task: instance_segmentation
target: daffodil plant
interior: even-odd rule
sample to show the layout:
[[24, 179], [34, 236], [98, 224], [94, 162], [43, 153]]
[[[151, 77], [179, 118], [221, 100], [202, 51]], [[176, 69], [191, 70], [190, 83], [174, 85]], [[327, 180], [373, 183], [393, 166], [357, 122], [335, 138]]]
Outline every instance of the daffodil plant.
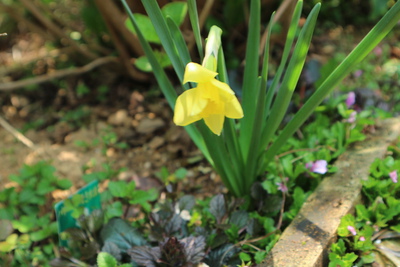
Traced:
[[[287, 139], [300, 127], [324, 99], [389, 32], [400, 19], [400, 2], [396, 2], [393, 6], [360, 43], [326, 79], [296, 114], [286, 125], [281, 125], [305, 62], [320, 8], [320, 3], [315, 5], [297, 36], [299, 21], [302, 9], [302, 1], [298, 1], [290, 24], [282, 58], [271, 85], [267, 86], [269, 51], [269, 37], [272, 29], [273, 15], [270, 21], [269, 31], [261, 59], [259, 52], [261, 25], [260, 13], [261, 7], [260, 0], [251, 0], [250, 5], [249, 27], [245, 59], [245, 66], [242, 89], [243, 95], [241, 99], [237, 98], [229, 85], [221, 41], [221, 29], [213, 25], [206, 41], [205, 53], [200, 33], [198, 17], [195, 0], [187, 0], [189, 15], [199, 54], [203, 59], [201, 65], [191, 60], [188, 49], [181, 32], [172, 19], [163, 16], [156, 0], [141, 0], [151, 20], [184, 90], [179, 96], [154, 54], [149, 44], [145, 39], [125, 0], [121, 0], [128, 13], [142, 46], [151, 65], [155, 76], [169, 104], [174, 111], [174, 121], [177, 125], [184, 126], [191, 138], [218, 173], [230, 192], [236, 196], [248, 195], [252, 185], [257, 179], [261, 179], [266, 167], [273, 159]], [[298, 40], [293, 46], [296, 35]]]

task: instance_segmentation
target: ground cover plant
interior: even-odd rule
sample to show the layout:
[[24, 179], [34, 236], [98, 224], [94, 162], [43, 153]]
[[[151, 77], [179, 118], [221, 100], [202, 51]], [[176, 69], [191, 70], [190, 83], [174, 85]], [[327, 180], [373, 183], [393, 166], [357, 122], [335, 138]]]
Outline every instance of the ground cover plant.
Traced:
[[[13, 266], [35, 264], [42, 266], [92, 266], [103, 257], [112, 257], [108, 261], [129, 263], [133, 261], [144, 266], [156, 266], [164, 261], [167, 267], [170, 263], [183, 264], [205, 262], [208, 266], [237, 265], [242, 261], [256, 263], [260, 263], [277, 240], [280, 232], [294, 217], [307, 197], [317, 185], [324, 174], [336, 171], [327, 163], [333, 161], [347, 145], [346, 133], [359, 136], [359, 130], [368, 125], [355, 122], [349, 123], [345, 117], [333, 124], [328, 114], [337, 109], [337, 105], [328, 101], [324, 109], [316, 114], [316, 120], [302, 129], [303, 139], [291, 138], [283, 151], [290, 152], [281, 154], [276, 164], [269, 166], [267, 180], [252, 187], [252, 200], [220, 194], [211, 198], [200, 200], [191, 195], [171, 195], [163, 200], [156, 201], [159, 197], [159, 192], [136, 190], [134, 181], [115, 181], [112, 175], [101, 179], [108, 184], [107, 188], [101, 195], [104, 210], [85, 215], [81, 205], [82, 199], [76, 195], [66, 203], [67, 210], [72, 210], [72, 216], [79, 221], [80, 229], [69, 229], [65, 233], [70, 241], [70, 249], [53, 249], [58, 242], [56, 225], [50, 207], [44, 210], [45, 215], [38, 223], [51, 223], [54, 227], [46, 228], [45, 234], [36, 224], [30, 225], [35, 221], [18, 213], [2, 216], [2, 221], [7, 237], [0, 245], [2, 264]], [[30, 170], [36, 170], [35, 174], [47, 173], [53, 178], [54, 167], [42, 162], [33, 166], [27, 166], [21, 170], [20, 176], [34, 182], [31, 176], [22, 176]], [[8, 198], [10, 192], [15, 192], [22, 188], [29, 189], [24, 183], [0, 192], [4, 199]], [[7, 205], [1, 209], [3, 215], [14, 206]], [[348, 96], [344, 95], [339, 99], [344, 106]], [[25, 204], [16, 199], [15, 206]], [[166, 188], [172, 180], [164, 180]], [[311, 148], [301, 149], [305, 144], [309, 144]], [[37, 209], [44, 206], [30, 204]], [[15, 175], [15, 180], [20, 181], [19, 175]], [[66, 183], [64, 189], [71, 185]], [[88, 176], [85, 181], [91, 182]]]
[[399, 143], [388, 149], [391, 155], [383, 159], [378, 159], [370, 166], [370, 175], [367, 180], [362, 181], [362, 191], [363, 199], [362, 204], [355, 205], [356, 210], [355, 215], [349, 214], [343, 217], [338, 232], [339, 240], [331, 246], [330, 261], [330, 266], [399, 266], [398, 252], [399, 224], [399, 217], [400, 213], [398, 196], [399, 192], [398, 175], [400, 167], [399, 154]]
[[[103, 209], [88, 213], [83, 207], [84, 198], [78, 194], [65, 201], [65, 211], [76, 219], [79, 227], [69, 229], [61, 235], [70, 242], [68, 248], [58, 246], [55, 219], [48, 207], [41, 205], [45, 201], [52, 204], [53, 190], [70, 188], [70, 184], [63, 180], [56, 180], [51, 166], [44, 162], [23, 168], [13, 179], [17, 183], [0, 192], [2, 199], [1, 213], [0, 264], [7, 266], [131, 266], [191, 266], [196, 264], [242, 266], [260, 263], [277, 240], [281, 231], [296, 215], [302, 204], [325, 174], [336, 171], [331, 164], [353, 142], [362, 140], [374, 126], [373, 118], [392, 115], [377, 109], [366, 109], [355, 91], [333, 96], [315, 110], [307, 124], [300, 126], [315, 107], [346, 73], [351, 73], [357, 62], [383, 37], [378, 27], [378, 35], [372, 34], [333, 74], [321, 78], [315, 85], [327, 90], [307, 103], [300, 95], [297, 102], [290, 99], [298, 82], [320, 5], [314, 8], [300, 34], [295, 36], [302, 6], [298, 3], [290, 29], [284, 59], [278, 67], [268, 91], [262, 90], [267, 88], [268, 42], [266, 46], [263, 69], [258, 79], [258, 36], [249, 36], [250, 46], [246, 63], [253, 68], [245, 71], [244, 88], [236, 94], [242, 94], [243, 109], [225, 83], [230, 82], [226, 75], [220, 38], [222, 32], [213, 26], [206, 45], [203, 66], [195, 63], [188, 66], [196, 72], [185, 74], [182, 67], [178, 72], [180, 82], [188, 81], [217, 88], [230, 106], [221, 118], [220, 107], [211, 107], [202, 100], [197, 103], [200, 113], [185, 111], [185, 103], [197, 100], [184, 93], [177, 99], [175, 89], [163, 88], [169, 103], [180, 105], [175, 111], [175, 123], [183, 125], [204, 118], [207, 122], [186, 127], [205, 157], [221, 176], [224, 183], [230, 191], [226, 194], [219, 193], [211, 197], [196, 198], [188, 192], [175, 190], [179, 184], [187, 179], [188, 170], [183, 168], [170, 172], [163, 168], [158, 175], [163, 185], [161, 189], [141, 190], [135, 181], [117, 179], [118, 171], [105, 164], [102, 172], [92, 172], [82, 177], [85, 182], [100, 180]], [[105, 128], [101, 138], [75, 144], [83, 149], [98, 147], [103, 155], [114, 149], [125, 150], [128, 144], [118, 141], [117, 134]], [[162, 52], [153, 56], [147, 49], [148, 55], [140, 64], [152, 63], [151, 69], [162, 82], [161, 87], [169, 85], [161, 67], [166, 67]], [[181, 20], [170, 19], [167, 12], [161, 12], [161, 20], [166, 19], [168, 27], [160, 26], [164, 33], [173, 32], [173, 45], [185, 49], [174, 22], [179, 25]], [[81, 108], [65, 113], [63, 122], [78, 128], [78, 118], [86, 119], [90, 116]], [[252, 1], [250, 27], [259, 24], [257, 1]], [[176, 61], [176, 55], [169, 54], [173, 67], [189, 62], [184, 50], [179, 50], [182, 62]], [[150, 0], [149, 20], [157, 18], [157, 7]], [[195, 29], [197, 24], [193, 2], [189, 2], [189, 11]], [[216, 108], [219, 117], [207, 121], [207, 114]], [[246, 87], [254, 88], [260, 97], [252, 100], [253, 93], [246, 93]], [[295, 115], [285, 112], [288, 105], [301, 110]], [[252, 153], [254, 148], [265, 148], [267, 144], [272, 146], [266, 152]], [[289, 51], [295, 38], [298, 44], [290, 58]], [[18, 212], [20, 208], [24, 213], [32, 209], [37, 217]], [[45, 177], [35, 188], [35, 176]], [[133, 21], [131, 26], [140, 37], [140, 30]], [[79, 87], [79, 96], [86, 95], [86, 90]], [[275, 88], [286, 88], [286, 94], [279, 89], [275, 97]], [[238, 122], [225, 118], [225, 116], [236, 119], [244, 117]], [[148, 36], [141, 39], [145, 48]], [[388, 17], [379, 26], [392, 20]], [[199, 55], [204, 53], [199, 44]], [[370, 74], [371, 70], [366, 69], [364, 74]], [[43, 230], [41, 225], [51, 225]], [[261, 124], [255, 120], [261, 116]], [[26, 203], [27, 199], [32, 199], [33, 203]], [[215, 70], [219, 72], [217, 82]], [[290, 137], [296, 131], [296, 137]]]

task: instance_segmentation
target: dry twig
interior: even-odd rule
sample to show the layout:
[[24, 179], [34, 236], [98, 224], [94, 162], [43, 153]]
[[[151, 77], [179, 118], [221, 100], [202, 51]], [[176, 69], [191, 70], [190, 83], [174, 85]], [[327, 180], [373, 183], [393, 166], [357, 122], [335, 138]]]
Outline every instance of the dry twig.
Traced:
[[17, 130], [11, 125], [1, 116], [0, 117], [0, 125], [9, 132], [16, 138], [21, 142], [31, 149], [35, 150], [35, 146], [34, 143]]
[[99, 58], [84, 66], [76, 68], [56, 71], [51, 73], [24, 80], [6, 83], [0, 84], [0, 91], [9, 91], [21, 88], [32, 85], [37, 84], [43, 83], [52, 80], [62, 78], [69, 76], [77, 75], [85, 73], [90, 71], [102, 65], [114, 62], [118, 62], [118, 58], [109, 56], [111, 57], [105, 57]]

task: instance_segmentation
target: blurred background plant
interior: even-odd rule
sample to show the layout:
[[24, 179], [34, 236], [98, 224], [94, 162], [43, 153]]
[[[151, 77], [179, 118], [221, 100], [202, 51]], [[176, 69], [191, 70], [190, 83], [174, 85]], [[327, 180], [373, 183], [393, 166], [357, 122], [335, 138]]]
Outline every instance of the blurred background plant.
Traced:
[[[0, 90], [11, 90], [36, 84], [56, 78], [70, 77], [67, 82], [72, 90], [69, 100], [75, 102], [80, 87], [72, 77], [101, 66], [102, 80], [114, 81], [122, 76], [141, 82], [149, 81], [150, 76], [138, 70], [132, 65], [143, 55], [143, 51], [135, 35], [124, 26], [126, 15], [118, 1], [85, 0], [81, 1], [68, 0], [56, 1], [47, 0], [21, 1], [4, 0], [0, 4], [0, 10], [3, 14], [0, 20], [1, 31], [8, 34], [0, 39], [1, 49], [11, 48], [9, 43], [22, 34], [29, 34], [21, 44], [12, 44], [12, 53], [15, 64], [0, 69], [2, 85]], [[197, 0], [200, 17], [200, 29], [207, 32], [212, 25], [218, 25], [224, 32], [223, 41], [226, 45], [225, 53], [230, 62], [227, 67], [236, 67], [243, 59], [245, 44], [247, 17], [249, 13], [247, 1], [209, 0]], [[350, 1], [330, 0], [323, 2], [321, 13], [323, 27], [342, 25], [373, 25], [388, 9], [395, 2], [391, 0]], [[277, 36], [272, 38], [276, 42], [283, 44], [285, 33], [290, 22], [290, 14], [293, 10], [295, 1], [289, 0], [262, 0], [262, 23], [267, 24], [272, 11], [278, 10], [276, 19], [281, 26], [277, 28]], [[189, 21], [183, 17], [177, 19], [186, 39], [190, 53], [195, 56], [194, 40]], [[21, 50], [26, 49], [31, 45], [42, 45], [43, 47], [36, 55], [32, 54], [28, 57], [21, 58]], [[128, 4], [134, 13], [145, 14], [140, 0], [128, 0]], [[37, 79], [14, 85], [3, 83], [35, 75]], [[90, 77], [85, 82], [90, 91], [95, 91], [99, 84]], [[314, 4], [321, 1], [305, 2], [305, 13], [309, 12]], [[39, 80], [37, 76], [46, 73], [50, 75], [43, 80]], [[160, 7], [171, 1], [159, 0]], [[353, 16], [358, 9], [363, 16]], [[145, 22], [146, 16], [140, 15]], [[153, 39], [155, 45], [160, 43]], [[176, 14], [176, 9], [171, 10]]]

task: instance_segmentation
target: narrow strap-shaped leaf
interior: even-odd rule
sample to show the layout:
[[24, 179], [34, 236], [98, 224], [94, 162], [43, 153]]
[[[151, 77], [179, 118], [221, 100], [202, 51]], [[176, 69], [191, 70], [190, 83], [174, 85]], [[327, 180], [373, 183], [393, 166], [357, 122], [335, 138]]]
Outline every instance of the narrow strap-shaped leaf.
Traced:
[[[205, 127], [200, 127], [199, 129], [204, 138], [207, 147], [210, 154], [214, 161], [214, 166], [221, 178], [224, 184], [228, 189], [231, 192], [237, 197], [241, 196], [242, 192], [239, 182], [241, 177], [238, 177], [237, 173], [233, 171], [232, 161], [230, 161], [230, 157], [222, 140], [221, 136], [217, 136]], [[198, 124], [205, 124], [202, 121]]]
[[256, 104], [256, 96], [258, 95], [257, 80], [259, 69], [259, 51], [258, 49], [260, 41], [260, 15], [261, 11], [260, 0], [251, 0], [250, 11], [250, 18], [248, 30], [248, 34], [246, 51], [244, 76], [242, 88], [242, 104], [244, 116], [241, 120], [240, 127], [240, 138], [239, 140], [242, 147], [242, 151], [244, 152], [244, 157], [246, 160], [251, 137], [251, 132], [254, 121], [254, 117]]
[[[255, 116], [255, 121], [258, 122], [253, 124], [252, 137], [250, 144], [249, 151], [246, 163], [246, 171], [247, 176], [246, 183], [245, 187], [250, 191], [251, 186], [255, 181], [258, 174], [258, 165], [260, 154], [255, 151], [259, 151], [260, 141], [262, 132], [265, 122], [264, 118], [265, 108], [266, 88], [268, 76], [269, 56], [269, 47], [271, 34], [273, 25], [273, 21], [275, 14], [274, 12], [270, 19], [268, 32], [267, 37], [265, 44], [264, 51], [263, 66], [259, 83], [260, 87], [259, 94], [257, 100], [257, 106]], [[250, 153], [253, 151], [255, 153]]]
[[188, 3], [188, 8], [189, 16], [194, 36], [201, 61], [202, 61], [203, 57], [204, 57], [203, 52], [203, 47], [202, 40], [200, 32], [200, 28], [199, 24], [198, 13], [197, 9], [196, 2], [195, 0], [188, 0], [187, 5]]
[[[171, 32], [171, 34], [173, 38], [174, 43], [180, 56], [180, 59], [183, 66], [186, 66], [191, 60], [188, 48], [186, 43], [183, 37], [181, 32], [176, 24], [171, 18], [167, 17], [166, 20], [168, 26]], [[189, 89], [189, 85], [188, 83], [183, 85], [184, 89]]]
[[180, 56], [180, 60], [181, 60], [183, 66], [186, 66], [191, 60], [188, 48], [186, 43], [183, 37], [181, 32], [175, 22], [169, 17], [166, 18], [167, 24], [171, 32], [172, 37], [178, 52]]
[[[244, 163], [239, 143], [237, 131], [235, 128], [235, 120], [233, 119], [226, 118], [224, 125], [223, 138], [225, 142], [230, 158], [233, 163], [233, 167], [236, 174], [236, 176], [240, 179], [236, 182], [242, 189], [244, 185], [243, 173], [244, 167]], [[219, 80], [228, 84], [229, 84], [229, 80], [227, 74], [227, 70], [226, 68], [224, 54], [221, 46], [218, 53], [218, 71], [219, 75], [218, 76]]]
[[358, 45], [330, 75], [326, 79], [316, 91], [285, 127], [276, 140], [268, 150], [265, 156], [265, 161], [270, 161], [280, 149], [287, 139], [294, 134], [297, 129], [306, 121], [315, 109], [336, 86], [373, 50], [400, 20], [400, 3], [398, 0], [394, 5]]
[[147, 13], [151, 20], [159, 38], [166, 52], [170, 59], [176, 73], [181, 82], [183, 81], [184, 68], [185, 66], [183, 65], [178, 52], [176, 48], [172, 37], [170, 31], [159, 7], [156, 0], [141, 0], [142, 3]]
[[269, 63], [269, 52], [270, 38], [272, 33], [272, 29], [274, 25], [273, 21], [275, 16], [275, 12], [272, 13], [274, 14], [272, 14], [268, 25], [269, 25], [268, 33], [266, 39], [264, 50], [263, 66], [261, 73], [261, 84], [260, 89], [264, 89], [262, 90], [261, 90], [263, 95], [265, 95], [265, 90], [267, 86], [268, 75]]
[[[281, 61], [267, 94], [265, 106], [266, 106], [266, 117], [269, 114], [271, 107], [272, 100], [277, 88], [279, 83], [280, 83], [283, 72], [287, 64], [287, 61], [292, 48], [292, 47], [298, 27], [300, 17], [302, 9], [303, 1], [298, 1], [294, 10], [286, 39], [284, 48]], [[270, 23], [269, 27], [272, 28], [272, 26]]]
[[269, 116], [262, 133], [262, 137], [260, 149], [263, 150], [271, 140], [283, 119], [289, 104], [304, 65], [311, 40], [316, 23], [321, 4], [317, 3], [310, 13], [303, 28], [300, 33], [298, 40], [296, 44], [286, 72]]

